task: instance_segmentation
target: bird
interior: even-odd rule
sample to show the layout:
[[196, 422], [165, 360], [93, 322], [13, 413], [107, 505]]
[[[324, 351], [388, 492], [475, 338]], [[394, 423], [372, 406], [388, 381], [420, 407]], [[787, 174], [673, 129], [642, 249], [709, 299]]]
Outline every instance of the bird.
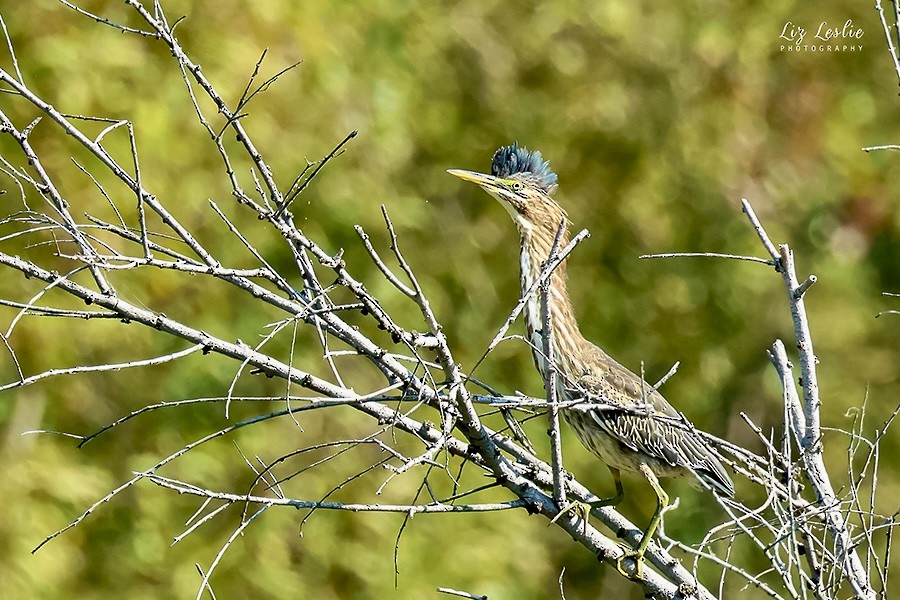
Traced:
[[[555, 245], [561, 249], [570, 239], [568, 214], [552, 197], [558, 186], [558, 178], [541, 154], [514, 143], [498, 149], [493, 156], [490, 174], [458, 169], [448, 170], [450, 174], [479, 186], [504, 207], [516, 225], [520, 240], [520, 282], [527, 334], [536, 366], [546, 383], [549, 366], [544, 351], [544, 335], [551, 335], [553, 351], [553, 371], [563, 407], [562, 416], [585, 447], [609, 468], [616, 490], [615, 497], [589, 502], [593, 506], [617, 505], [625, 497], [620, 472], [641, 473], [657, 494], [657, 507], [636, 549], [624, 548], [616, 563], [617, 570], [627, 577], [642, 579], [642, 560], [670, 499], [658, 481], [658, 477], [687, 477], [722, 496], [734, 497], [734, 485], [715, 449], [657, 390], [582, 335], [568, 291], [565, 260], [552, 272], [547, 292], [550, 317], [549, 331], [545, 333], [537, 283]], [[629, 574], [623, 565], [626, 558], [635, 559], [634, 574]], [[556, 241], [559, 228], [563, 229], [561, 243]], [[571, 509], [571, 505], [560, 510], [560, 515]], [[580, 400], [581, 408], [572, 405]]]

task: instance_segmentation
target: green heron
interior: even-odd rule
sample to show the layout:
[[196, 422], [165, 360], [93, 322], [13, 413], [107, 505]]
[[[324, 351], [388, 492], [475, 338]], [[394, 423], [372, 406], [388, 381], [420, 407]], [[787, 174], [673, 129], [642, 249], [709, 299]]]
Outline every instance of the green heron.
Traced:
[[[583, 337], [579, 329], [567, 289], [565, 262], [551, 274], [548, 297], [557, 384], [563, 403], [585, 402], [588, 410], [573, 407], [563, 410], [563, 416], [584, 446], [607, 465], [614, 480], [616, 496], [590, 503], [594, 506], [619, 504], [624, 495], [619, 471], [642, 473], [657, 494], [657, 508], [637, 549], [623, 554], [617, 561], [617, 569], [626, 575], [621, 562], [627, 557], [635, 558], [637, 578], [642, 577], [642, 558], [668, 504], [668, 497], [656, 477], [695, 477], [717, 492], [729, 497], [734, 496], [734, 486], [717, 453], [652, 386]], [[536, 365], [546, 381], [547, 361], [543, 353], [543, 326], [539, 299], [534, 286], [551, 251], [560, 226], [564, 224], [563, 245], [569, 240], [567, 214], [551, 196], [557, 188], [557, 176], [540, 154], [514, 144], [499, 149], [493, 157], [490, 175], [462, 170], [449, 170], [451, 174], [478, 185], [501, 203], [516, 224], [520, 237], [521, 294], [530, 294], [525, 306], [526, 326]], [[596, 409], [590, 409], [590, 403], [598, 404]]]

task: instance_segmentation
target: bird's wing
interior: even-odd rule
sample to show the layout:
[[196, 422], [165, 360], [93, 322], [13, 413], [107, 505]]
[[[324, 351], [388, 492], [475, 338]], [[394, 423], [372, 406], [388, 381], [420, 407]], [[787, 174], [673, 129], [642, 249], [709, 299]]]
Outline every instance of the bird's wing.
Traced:
[[632, 403], [644, 405], [649, 404], [653, 412], [677, 419], [680, 415], [653, 386], [645, 382], [637, 375], [592, 344], [588, 353], [585, 372], [575, 383], [589, 394], [597, 394], [608, 397], [613, 403], [625, 404]]
[[662, 460], [674, 467], [682, 467], [687, 468], [712, 487], [730, 497], [734, 495], [733, 483], [723, 466], [719, 456], [693, 428], [686, 420], [662, 416], [658, 414], [640, 415], [623, 408], [598, 408], [589, 412], [593, 421], [602, 429], [630, 449]]
[[571, 397], [582, 397], [599, 405], [596, 409], [588, 411], [592, 420], [607, 433], [630, 449], [659, 459], [674, 467], [686, 467], [714, 488], [729, 496], [734, 496], [733, 483], [721, 463], [719, 456], [693, 428], [691, 424], [667, 402], [661, 394], [639, 377], [597, 348], [594, 354], [591, 368], [567, 389]]

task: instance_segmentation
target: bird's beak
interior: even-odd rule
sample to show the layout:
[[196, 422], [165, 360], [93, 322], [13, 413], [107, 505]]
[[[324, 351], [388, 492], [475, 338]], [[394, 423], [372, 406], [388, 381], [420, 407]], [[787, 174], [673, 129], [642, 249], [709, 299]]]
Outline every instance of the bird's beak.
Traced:
[[516, 210], [511, 203], [509, 196], [510, 195], [505, 186], [501, 183], [501, 179], [495, 176], [466, 170], [450, 169], [449, 173], [465, 181], [477, 184], [480, 188], [501, 203], [517, 223], [520, 218]]
[[450, 169], [447, 172], [465, 181], [477, 184], [479, 186], [491, 188], [496, 187], [497, 178], [493, 176], [476, 172], [456, 169]]

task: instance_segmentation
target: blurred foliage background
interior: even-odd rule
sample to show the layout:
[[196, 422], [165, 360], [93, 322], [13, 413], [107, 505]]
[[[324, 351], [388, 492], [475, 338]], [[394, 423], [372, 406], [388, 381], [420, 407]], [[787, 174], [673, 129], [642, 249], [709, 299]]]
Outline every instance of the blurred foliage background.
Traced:
[[[887, 152], [863, 153], [861, 147], [900, 142], [897, 82], [872, 2], [721, 1], [687, 3], [464, 0], [434, 4], [394, 0], [338, 2], [163, 1], [184, 47], [228, 101], [237, 101], [262, 50], [268, 48], [264, 76], [304, 61], [250, 105], [244, 123], [285, 189], [307, 160], [321, 159], [353, 128], [361, 133], [294, 206], [297, 223], [330, 252], [343, 248], [351, 268], [395, 314], [409, 314], [408, 327], [421, 327], [411, 306], [389, 288], [366, 258], [351, 225], [362, 224], [380, 245], [387, 244], [378, 206], [383, 203], [463, 366], [471, 367], [517, 300], [517, 236], [504, 211], [484, 193], [445, 174], [447, 168], [487, 170], [495, 148], [513, 141], [541, 150], [561, 179], [558, 197], [577, 227], [593, 232], [569, 262], [572, 292], [585, 334], [653, 381], [681, 360], [680, 371], [663, 389], [667, 397], [703, 428], [758, 450], [740, 411], [768, 430], [781, 422], [780, 388], [764, 351], [778, 337], [792, 345], [791, 323], [779, 275], [762, 265], [707, 259], [639, 260], [642, 253], [700, 251], [764, 255], [738, 204], [747, 196], [776, 241], [793, 244], [800, 273], [819, 276], [807, 299], [820, 367], [824, 426], [849, 428], [848, 409], [866, 403], [869, 432], [892, 412], [900, 394], [897, 316], [874, 317], [899, 302], [880, 293], [900, 290], [900, 216], [891, 182], [900, 179], [900, 157]], [[87, 433], [149, 402], [224, 394], [237, 365], [210, 357], [152, 368], [50, 381], [0, 397], [3, 443], [0, 536], [0, 577], [8, 598], [191, 597], [200, 582], [193, 563], [208, 564], [238, 519], [202, 529], [170, 548], [197, 503], [145, 485], [126, 493], [33, 556], [30, 550], [111, 488], [185, 443], [226, 424], [221, 410], [206, 407], [150, 416], [113, 431], [78, 452], [67, 438], [20, 435], [28, 429], [51, 429]], [[434, 598], [437, 585], [465, 589], [495, 599], [557, 597], [560, 572], [568, 600], [640, 593], [542, 520], [519, 513], [417, 517], [400, 538], [396, 583], [392, 558], [401, 516], [318, 513], [299, 534], [299, 512], [272, 510], [230, 549], [212, 582], [219, 597]], [[196, 120], [175, 63], [162, 44], [105, 27], [50, 0], [1, 1], [0, 8], [28, 84], [63, 112], [133, 120], [145, 184], [221, 255], [250, 263], [208, 208], [209, 198], [226, 207], [274, 264], [291, 265], [290, 253], [246, 211], [235, 207], [217, 154]], [[28, 373], [56, 366], [134, 360], [183, 347], [154, 333], [112, 324], [83, 326], [60, 320], [31, 319], [11, 339]], [[229, 339], [254, 340], [273, 317], [233, 291], [163, 274], [127, 283], [135, 298], [166, 314], [188, 316]], [[34, 141], [77, 213], [105, 211], [96, 189], [69, 161], [84, 154], [46, 122], [34, 131]], [[807, 28], [808, 43], [820, 22], [839, 27], [848, 19], [864, 31], [861, 52], [786, 52], [779, 37], [787, 21]], [[506, 392], [541, 393], [526, 346], [506, 342], [475, 374]], [[666, 520], [668, 534], [695, 542], [720, 518], [710, 499], [674, 482], [667, 486], [684, 501]], [[202, 480], [246, 482], [247, 468], [227, 441], [191, 454], [183, 468]], [[566, 433], [566, 465], [602, 497], [611, 488], [607, 472]], [[271, 458], [296, 446], [296, 430], [285, 426], [283, 438], [265, 429], [241, 438], [242, 448]], [[642, 524], [651, 513], [652, 491], [630, 478], [623, 513]], [[879, 511], [895, 512], [899, 466], [882, 462]], [[141, 24], [124, 3], [93, 1], [81, 5], [120, 23]], [[825, 443], [839, 483], [846, 472], [846, 436], [830, 431]], [[0, 104], [22, 127], [36, 115], [23, 102], [5, 94]], [[4, 297], [28, 298], [29, 283], [4, 273], [0, 286]], [[2, 179], [4, 214], [15, 209], [17, 191]], [[900, 451], [896, 430], [883, 441], [886, 457]], [[357, 425], [311, 420], [304, 431]], [[15, 379], [12, 363], [0, 358], [3, 383]], [[3, 156], [20, 156], [5, 136], [0, 141]], [[541, 443], [543, 422], [528, 429]], [[262, 383], [247, 393], [277, 393]], [[374, 487], [348, 497], [363, 502]]]

